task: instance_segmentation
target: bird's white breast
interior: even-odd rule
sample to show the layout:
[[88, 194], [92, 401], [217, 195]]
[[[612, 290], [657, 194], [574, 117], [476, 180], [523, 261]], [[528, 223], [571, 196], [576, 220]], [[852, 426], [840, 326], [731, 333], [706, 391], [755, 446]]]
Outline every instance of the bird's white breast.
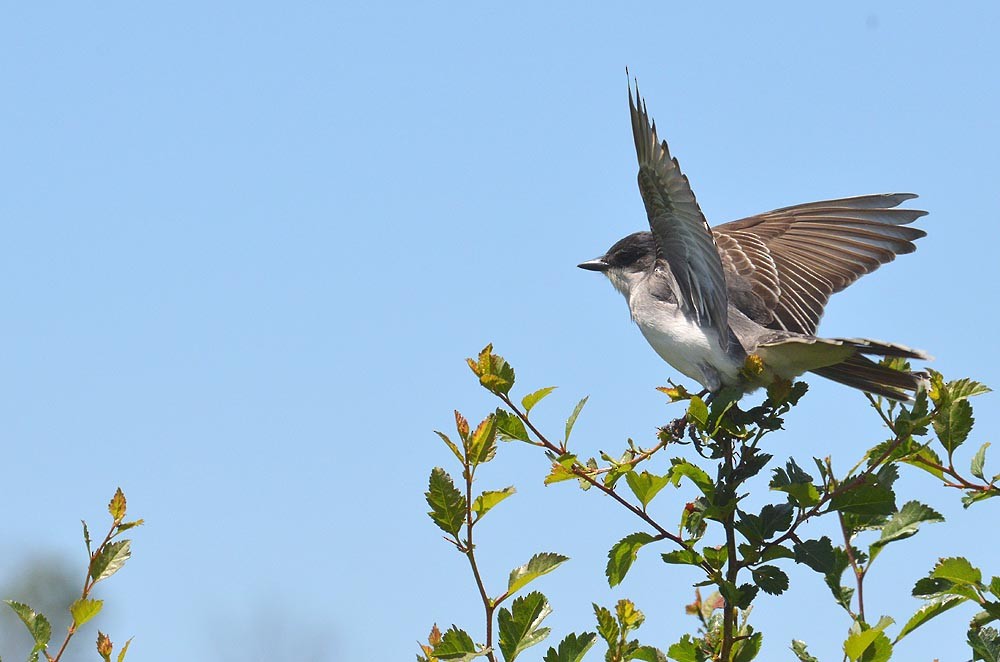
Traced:
[[720, 383], [712, 383], [717, 379], [726, 384], [735, 384], [739, 378], [740, 363], [722, 350], [717, 334], [713, 329], [700, 326], [681, 311], [680, 307], [652, 296], [645, 288], [633, 288], [628, 296], [629, 306], [633, 317], [647, 341], [662, 359], [688, 377], [711, 389], [719, 389]]

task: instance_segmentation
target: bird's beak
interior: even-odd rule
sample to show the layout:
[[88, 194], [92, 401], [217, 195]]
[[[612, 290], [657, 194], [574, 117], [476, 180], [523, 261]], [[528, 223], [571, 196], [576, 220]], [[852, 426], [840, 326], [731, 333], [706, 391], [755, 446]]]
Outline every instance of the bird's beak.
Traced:
[[578, 265], [579, 268], [592, 271], [603, 272], [608, 271], [609, 266], [603, 257], [584, 262]]

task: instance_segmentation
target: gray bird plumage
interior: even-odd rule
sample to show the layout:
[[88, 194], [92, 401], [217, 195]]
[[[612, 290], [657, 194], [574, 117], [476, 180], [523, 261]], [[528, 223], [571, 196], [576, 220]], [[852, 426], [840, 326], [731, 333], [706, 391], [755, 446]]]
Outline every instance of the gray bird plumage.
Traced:
[[[688, 180], [658, 134], [636, 87], [635, 96], [628, 89], [632, 128], [639, 166], [638, 182], [651, 230], [634, 233], [615, 243], [604, 256], [578, 266], [605, 273], [628, 302], [632, 317], [655, 351], [678, 370], [712, 391], [736, 384], [750, 391], [778, 377], [790, 379], [808, 371], [859, 389], [900, 400], [909, 400], [925, 375], [894, 370], [868, 359], [866, 355], [929, 359], [924, 353], [898, 345], [865, 339], [825, 339], [814, 336], [829, 297], [899, 255], [912, 252], [923, 231], [907, 225], [927, 212], [896, 207], [916, 195], [905, 193], [871, 195], [815, 202], [778, 209], [711, 228], [701, 211]], [[761, 359], [762, 369], [751, 378], [743, 367], [751, 354]]]

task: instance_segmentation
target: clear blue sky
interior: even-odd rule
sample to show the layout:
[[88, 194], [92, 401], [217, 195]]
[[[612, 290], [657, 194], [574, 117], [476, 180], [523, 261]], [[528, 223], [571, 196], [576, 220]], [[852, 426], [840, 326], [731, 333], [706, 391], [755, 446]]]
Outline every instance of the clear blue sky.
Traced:
[[[0, 578], [22, 567], [23, 555], [42, 551], [82, 564], [79, 518], [99, 523], [116, 484], [148, 526], [136, 532], [133, 561], [99, 592], [111, 609], [102, 625], [117, 641], [133, 635], [138, 660], [308, 659], [350, 661], [409, 659], [433, 622], [482, 627], [467, 568], [424, 515], [423, 493], [431, 466], [453, 461], [431, 430], [448, 429], [455, 406], [477, 420], [495, 405], [475, 384], [462, 360], [490, 341], [513, 362], [525, 387], [562, 386], [539, 410], [540, 421], [555, 431], [581, 394], [592, 395], [574, 434], [580, 454], [619, 448], [627, 436], [646, 441], [671, 416], [654, 387], [673, 375], [630, 324], [623, 301], [603, 279], [574, 267], [646, 222], [635, 184], [624, 67], [629, 66], [713, 224], [796, 202], [882, 191], [916, 191], [929, 235], [917, 250], [833, 299], [821, 332], [893, 340], [929, 350], [946, 376], [971, 376], [1000, 387], [994, 332], [1000, 136], [1000, 7], [995, 3], [780, 3], [722, 8], [688, 3], [107, 3], [10, 3], [0, 11], [0, 302], [0, 420], [4, 449]], [[664, 565], [647, 549], [623, 587], [610, 592], [602, 576], [608, 546], [639, 527], [597, 496], [563, 485], [541, 488], [546, 462], [526, 448], [508, 447], [483, 473], [484, 488], [516, 483], [520, 493], [489, 517], [480, 539], [485, 574], [494, 588], [535, 551], [565, 552], [573, 561], [537, 584], [554, 602], [554, 632], [592, 627], [590, 604], [631, 596], [648, 615], [644, 639], [664, 647], [695, 625], [681, 610], [697, 577]], [[904, 620], [917, 605], [908, 592], [940, 554], [966, 552], [989, 572], [1000, 574], [997, 503], [962, 512], [954, 494], [914, 475], [902, 484], [951, 518], [881, 556], [868, 609]], [[859, 394], [814, 380], [814, 391], [768, 448], [778, 457], [832, 455], [842, 469], [885, 434]], [[788, 640], [802, 637], [822, 659], [834, 659], [847, 624], [815, 574], [793, 569], [791, 599], [761, 598], [754, 619], [765, 632], [765, 659], [789, 659]], [[899, 659], [961, 659], [967, 608], [910, 637]], [[994, 439], [1000, 427], [995, 395], [978, 400], [976, 442]], [[77, 651], [90, 660], [95, 628], [88, 626]], [[667, 521], [685, 493], [660, 496]]]

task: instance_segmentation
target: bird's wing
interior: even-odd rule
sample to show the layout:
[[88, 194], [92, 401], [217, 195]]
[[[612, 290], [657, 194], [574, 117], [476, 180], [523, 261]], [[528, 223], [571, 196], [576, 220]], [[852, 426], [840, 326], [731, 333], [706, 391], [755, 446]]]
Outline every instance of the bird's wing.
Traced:
[[927, 212], [913, 209], [895, 209], [900, 203], [918, 196], [908, 193], [863, 196], [816, 202], [783, 208], [717, 226], [713, 230], [726, 271], [742, 277], [770, 314], [770, 319], [757, 320], [769, 327], [813, 335], [829, 297], [895, 257], [916, 250], [913, 241], [925, 235], [924, 231], [906, 226]]
[[682, 174], [676, 160], [671, 157], [666, 142], [658, 140], [655, 125], [650, 120], [644, 103], [636, 90], [636, 102], [629, 87], [629, 98], [632, 128], [639, 165], [638, 183], [657, 248], [658, 266], [667, 268], [672, 276], [674, 293], [683, 311], [703, 326], [716, 329], [722, 348], [727, 350], [729, 341], [727, 288], [721, 258], [710, 228], [700, 209], [686, 176]]

